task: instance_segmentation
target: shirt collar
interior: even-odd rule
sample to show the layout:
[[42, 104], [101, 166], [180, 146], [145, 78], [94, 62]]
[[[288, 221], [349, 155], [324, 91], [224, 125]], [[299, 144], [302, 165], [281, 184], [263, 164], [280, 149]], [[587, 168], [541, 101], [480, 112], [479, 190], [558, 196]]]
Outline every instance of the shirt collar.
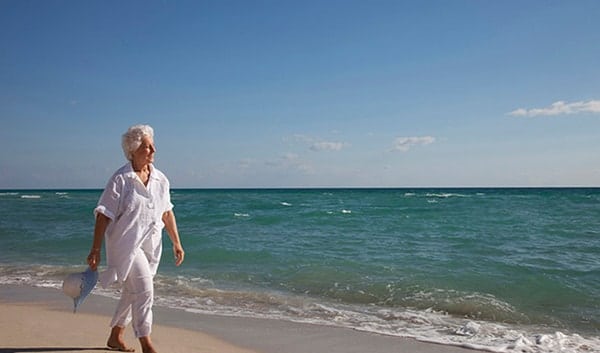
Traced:
[[[126, 164], [126, 169], [124, 175], [130, 178], [137, 178], [137, 174], [134, 170], [131, 162], [130, 162]], [[149, 165], [150, 171], [150, 179], [158, 179], [158, 177], [155, 172], [155, 169], [152, 163]]]

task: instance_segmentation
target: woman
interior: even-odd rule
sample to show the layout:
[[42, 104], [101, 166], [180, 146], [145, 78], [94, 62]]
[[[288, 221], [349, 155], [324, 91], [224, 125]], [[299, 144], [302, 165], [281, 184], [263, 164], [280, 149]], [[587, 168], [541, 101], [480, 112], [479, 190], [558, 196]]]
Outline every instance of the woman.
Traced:
[[184, 260], [184, 251], [181, 244], [170, 198], [169, 182], [165, 175], [153, 166], [154, 156], [156, 151], [153, 139], [153, 129], [147, 125], [134, 125], [122, 137], [122, 147], [128, 162], [114, 173], [108, 182], [94, 211], [96, 218], [92, 248], [87, 261], [92, 270], [96, 270], [100, 262], [102, 241], [105, 237], [107, 269], [100, 274], [100, 282], [104, 288], [118, 281], [122, 286], [122, 294], [111, 323], [111, 332], [107, 342], [108, 349], [129, 352], [134, 352], [132, 348], [126, 346], [123, 339], [124, 329], [131, 322], [136, 336], [139, 340], [144, 353], [156, 353], [150, 338], [152, 322], [153, 288], [153, 278], [156, 273], [162, 251], [162, 229], [165, 228], [173, 245], [175, 263], [178, 267]]

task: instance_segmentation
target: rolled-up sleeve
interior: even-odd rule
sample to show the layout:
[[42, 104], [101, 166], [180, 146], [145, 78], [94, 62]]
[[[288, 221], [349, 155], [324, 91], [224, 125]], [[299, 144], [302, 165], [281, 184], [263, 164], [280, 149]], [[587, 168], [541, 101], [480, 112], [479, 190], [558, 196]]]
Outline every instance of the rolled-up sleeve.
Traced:
[[113, 177], [107, 184], [98, 202], [97, 206], [94, 210], [94, 215], [96, 218], [99, 212], [114, 221], [118, 212], [119, 202], [122, 190], [123, 184], [118, 177]]
[[170, 188], [170, 184], [168, 180], [165, 176], [162, 181], [162, 193], [164, 196], [163, 202], [162, 209], [163, 214], [172, 210], [174, 206], [171, 201]]

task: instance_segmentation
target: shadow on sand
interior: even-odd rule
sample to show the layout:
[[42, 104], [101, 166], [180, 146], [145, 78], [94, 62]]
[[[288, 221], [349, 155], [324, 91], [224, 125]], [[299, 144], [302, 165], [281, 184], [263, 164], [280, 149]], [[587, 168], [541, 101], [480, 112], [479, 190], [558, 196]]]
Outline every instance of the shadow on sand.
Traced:
[[35, 347], [27, 348], [23, 347], [13, 348], [6, 348], [0, 347], [0, 353], [24, 353], [47, 352], [65, 352], [88, 351], [106, 351], [109, 350], [105, 347]]

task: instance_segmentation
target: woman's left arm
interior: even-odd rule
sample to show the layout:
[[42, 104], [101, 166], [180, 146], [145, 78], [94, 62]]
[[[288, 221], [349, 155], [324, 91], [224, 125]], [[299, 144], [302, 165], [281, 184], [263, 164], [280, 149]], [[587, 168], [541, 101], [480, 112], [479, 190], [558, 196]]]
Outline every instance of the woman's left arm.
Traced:
[[163, 214], [162, 219], [169, 237], [173, 244], [173, 250], [175, 258], [175, 262], [176, 266], [180, 266], [184, 259], [185, 253], [182, 246], [177, 227], [175, 215], [173, 211], [169, 210]]

